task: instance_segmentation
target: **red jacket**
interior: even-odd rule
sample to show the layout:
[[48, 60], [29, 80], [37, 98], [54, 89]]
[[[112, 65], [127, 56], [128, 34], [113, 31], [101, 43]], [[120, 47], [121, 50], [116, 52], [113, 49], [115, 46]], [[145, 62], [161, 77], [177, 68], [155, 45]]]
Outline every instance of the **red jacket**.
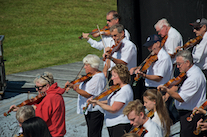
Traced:
[[50, 87], [46, 92], [47, 94], [39, 104], [36, 104], [37, 107], [35, 111], [36, 116], [40, 117], [45, 121], [52, 136], [55, 137], [64, 136], [66, 132], [65, 121], [65, 104], [62, 95], [65, 91], [65, 90], [57, 86], [57, 83], [52, 84]]

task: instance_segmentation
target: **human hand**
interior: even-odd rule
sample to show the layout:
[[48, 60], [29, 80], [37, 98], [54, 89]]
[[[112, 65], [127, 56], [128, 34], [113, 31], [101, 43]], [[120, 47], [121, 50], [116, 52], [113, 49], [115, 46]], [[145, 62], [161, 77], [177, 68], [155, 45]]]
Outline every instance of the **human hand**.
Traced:
[[10, 108], [10, 110], [13, 109], [12, 111], [16, 112], [16, 111], [20, 108], [15, 105], [11, 105]]
[[88, 38], [89, 34], [90, 33], [82, 33], [82, 38], [87, 39], [88, 41], [89, 37]]

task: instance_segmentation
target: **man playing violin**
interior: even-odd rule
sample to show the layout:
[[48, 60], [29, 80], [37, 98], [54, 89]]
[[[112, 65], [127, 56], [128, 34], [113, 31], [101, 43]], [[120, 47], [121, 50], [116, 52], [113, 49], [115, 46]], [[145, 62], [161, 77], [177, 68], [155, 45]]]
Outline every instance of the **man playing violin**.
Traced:
[[192, 54], [193, 58], [193, 62], [202, 70], [206, 78], [207, 78], [207, 32], [206, 34], [207, 28], [207, 20], [204, 18], [200, 19], [197, 19], [196, 22], [192, 23], [189, 24], [193, 26], [193, 31], [196, 35], [197, 36], [202, 36], [203, 38], [200, 43], [196, 45], [193, 49]]
[[199, 119], [200, 118], [198, 115], [194, 116], [193, 120], [190, 122], [187, 121], [186, 118], [189, 117], [194, 107], [198, 107], [202, 105], [205, 102], [206, 98], [206, 80], [204, 75], [200, 69], [200, 68], [193, 64], [193, 58], [191, 52], [187, 50], [183, 50], [178, 53], [176, 59], [178, 69], [179, 68], [180, 72], [186, 72], [187, 79], [186, 77], [186, 79], [183, 83], [180, 88], [177, 86], [173, 86], [173, 87], [169, 89], [162, 85], [158, 86], [158, 88], [157, 89], [167, 93], [172, 97], [175, 99], [175, 105], [178, 110], [180, 118], [181, 127], [180, 136], [183, 137], [194, 137], [193, 131], [196, 129], [196, 123]]
[[164, 137], [163, 132], [160, 126], [159, 126], [149, 118], [146, 116], [145, 111], [144, 105], [142, 104], [140, 100], [137, 99], [137, 100], [132, 101], [128, 103], [126, 107], [125, 108], [124, 107], [123, 114], [127, 116], [130, 121], [130, 124], [133, 125], [134, 128], [138, 128], [143, 126], [147, 131], [147, 133], [143, 136], [146, 137]]
[[[175, 53], [176, 51], [176, 47], [181, 46], [183, 46], [183, 42], [181, 34], [174, 28], [168, 23], [167, 19], [163, 18], [164, 19], [160, 19], [154, 26], [154, 27], [156, 30], [158, 34], [159, 35], [164, 38], [167, 34], [167, 39], [163, 47], [167, 52], [167, 53], [171, 55]], [[175, 57], [172, 57], [172, 63], [175, 64]]]
[[170, 80], [172, 71], [172, 64], [171, 59], [168, 53], [162, 48], [160, 43], [161, 41], [158, 35], [152, 35], [148, 37], [146, 42], [143, 46], [148, 48], [148, 49], [151, 53], [152, 54], [157, 56], [157, 61], [156, 61], [150, 65], [151, 66], [147, 69], [146, 73], [141, 71], [141, 67], [137, 67], [130, 69], [131, 74], [134, 70], [135, 74], [140, 74], [141, 76], [141, 77], [145, 78], [145, 86], [148, 88], [154, 88], [154, 89], [161, 84], [163, 84], [167, 83], [165, 82]]
[[106, 48], [106, 52], [103, 54], [103, 58], [109, 59], [111, 60], [109, 64], [107, 62], [104, 67], [103, 72], [105, 75], [105, 76], [107, 75], [107, 71], [111, 71], [111, 68], [117, 64], [123, 64], [127, 66], [129, 71], [133, 67], [137, 66], [137, 49], [134, 43], [133, 43], [125, 37], [125, 34], [123, 25], [119, 24], [113, 25], [110, 29], [111, 34], [113, 39], [114, 39], [115, 43], [119, 43], [116, 45], [120, 47], [118, 48], [116, 47], [117, 49], [114, 54], [111, 54], [107, 51], [110, 51], [110, 48]]
[[[89, 37], [89, 33], [82, 33], [83, 38], [87, 40], [87, 41], [91, 46], [91, 47], [95, 48], [99, 50], [101, 50], [105, 48], [106, 45], [106, 47], [110, 47], [115, 44], [114, 43], [114, 42], [111, 36], [110, 35], [106, 36], [108, 35], [103, 35], [101, 40], [99, 41], [93, 40], [93, 39]], [[120, 20], [120, 16], [117, 12], [117, 11], [112, 10], [108, 12], [106, 16], [107, 26], [108, 24], [109, 30], [113, 25], [118, 24], [119, 24]], [[130, 39], [130, 35], [128, 31], [125, 28], [124, 32], [125, 30], [125, 35], [127, 39]], [[104, 46], [103, 44], [104, 42]]]

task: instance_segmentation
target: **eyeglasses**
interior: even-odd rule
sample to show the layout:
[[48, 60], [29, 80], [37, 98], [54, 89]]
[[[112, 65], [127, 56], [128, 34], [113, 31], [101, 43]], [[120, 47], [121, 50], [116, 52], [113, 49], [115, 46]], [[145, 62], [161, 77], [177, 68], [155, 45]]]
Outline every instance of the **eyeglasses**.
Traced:
[[163, 25], [158, 32], [157, 30], [158, 35], [160, 33], [163, 28]]
[[178, 65], [176, 66], [180, 66], [186, 62], [178, 63], [179, 62], [175, 63]]
[[35, 84], [35, 88], [38, 90], [42, 90], [44, 86], [45, 87], [47, 85], [40, 86], [36, 86]]
[[106, 21], [110, 22], [115, 18], [111, 18], [113, 19], [108, 20]]

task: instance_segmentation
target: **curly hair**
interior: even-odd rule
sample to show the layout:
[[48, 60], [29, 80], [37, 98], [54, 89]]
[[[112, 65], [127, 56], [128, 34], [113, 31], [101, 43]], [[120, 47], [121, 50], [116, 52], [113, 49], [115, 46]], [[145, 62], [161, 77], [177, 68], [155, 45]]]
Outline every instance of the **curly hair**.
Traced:
[[129, 84], [130, 80], [130, 74], [128, 70], [128, 67], [126, 65], [122, 64], [117, 64], [117, 65], [113, 67], [111, 71], [113, 71], [117, 73], [121, 81], [125, 84]]

